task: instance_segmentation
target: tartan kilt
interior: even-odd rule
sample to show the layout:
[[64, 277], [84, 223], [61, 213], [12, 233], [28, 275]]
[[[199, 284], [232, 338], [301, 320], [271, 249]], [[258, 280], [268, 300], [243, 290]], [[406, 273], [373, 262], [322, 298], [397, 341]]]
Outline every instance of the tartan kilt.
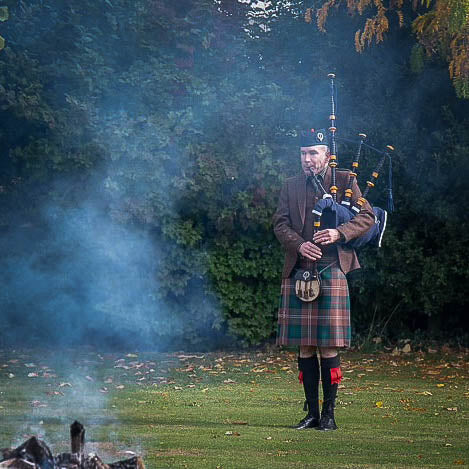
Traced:
[[[282, 279], [281, 291], [279, 304], [277, 334], [276, 345], [291, 345], [329, 347], [349, 347], [351, 339], [350, 312], [350, 301], [347, 280], [339, 266], [336, 264], [324, 270], [320, 275], [321, 287], [319, 298], [311, 302], [303, 302], [295, 295], [295, 282], [293, 277]], [[318, 272], [328, 264], [318, 263]]]

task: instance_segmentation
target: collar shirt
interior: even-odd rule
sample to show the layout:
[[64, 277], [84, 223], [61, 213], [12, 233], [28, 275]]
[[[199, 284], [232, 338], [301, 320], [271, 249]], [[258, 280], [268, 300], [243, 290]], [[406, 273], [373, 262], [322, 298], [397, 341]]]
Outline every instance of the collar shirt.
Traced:
[[326, 165], [322, 171], [316, 176], [319, 176], [321, 178], [321, 182], [325, 181], [324, 180], [325, 175], [328, 167], [328, 165]]
[[323, 186], [324, 186], [324, 180], [325, 176], [328, 166], [326, 165], [324, 169], [319, 173], [315, 176], [317, 177], [315, 178], [312, 176], [307, 177], [307, 179], [310, 183], [312, 185], [313, 189], [315, 192], [319, 192], [320, 196], [322, 196], [322, 192], [317, 183], [316, 184], [316, 180]]

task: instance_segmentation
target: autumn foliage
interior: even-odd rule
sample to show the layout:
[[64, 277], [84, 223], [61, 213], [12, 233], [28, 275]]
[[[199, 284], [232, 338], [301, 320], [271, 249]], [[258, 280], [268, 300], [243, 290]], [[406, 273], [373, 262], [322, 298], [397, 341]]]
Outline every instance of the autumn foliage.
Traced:
[[[318, 28], [324, 32], [327, 18], [332, 7], [338, 7], [345, 3], [349, 12], [353, 14], [357, 13], [366, 17], [365, 24], [355, 32], [355, 47], [358, 53], [374, 42], [377, 44], [383, 41], [390, 28], [391, 15], [395, 15], [397, 19], [397, 25], [402, 28], [406, 22], [410, 22], [419, 42], [428, 56], [439, 54], [449, 63], [449, 73], [459, 97], [469, 98], [469, 3], [465, 0], [389, 0], [327, 0], [322, 5], [316, 12]], [[312, 9], [307, 9], [305, 16], [306, 22], [311, 23], [313, 15]]]

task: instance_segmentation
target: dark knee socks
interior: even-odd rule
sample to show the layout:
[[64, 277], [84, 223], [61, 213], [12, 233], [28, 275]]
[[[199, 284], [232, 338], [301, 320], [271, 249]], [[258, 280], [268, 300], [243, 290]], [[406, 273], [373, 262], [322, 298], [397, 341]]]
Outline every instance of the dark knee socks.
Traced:
[[337, 356], [329, 358], [321, 358], [321, 376], [323, 391], [324, 399], [324, 403], [328, 402], [334, 402], [337, 395], [338, 385], [342, 379], [342, 373], [340, 367], [340, 358], [338, 354]]
[[302, 378], [308, 410], [308, 414], [310, 415], [319, 417], [319, 403], [318, 399], [319, 379], [319, 362], [317, 356], [316, 355], [306, 358], [298, 357], [298, 367], [300, 371], [300, 378], [302, 375]]

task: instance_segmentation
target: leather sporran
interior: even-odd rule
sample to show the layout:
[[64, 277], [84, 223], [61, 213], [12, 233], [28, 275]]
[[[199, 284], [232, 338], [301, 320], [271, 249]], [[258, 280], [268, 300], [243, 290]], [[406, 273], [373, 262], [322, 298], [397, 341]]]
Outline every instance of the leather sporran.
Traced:
[[319, 295], [320, 291], [320, 278], [317, 270], [312, 270], [298, 269], [294, 275], [295, 285], [295, 293], [298, 298], [302, 301], [307, 302], [311, 302], [315, 300]]

